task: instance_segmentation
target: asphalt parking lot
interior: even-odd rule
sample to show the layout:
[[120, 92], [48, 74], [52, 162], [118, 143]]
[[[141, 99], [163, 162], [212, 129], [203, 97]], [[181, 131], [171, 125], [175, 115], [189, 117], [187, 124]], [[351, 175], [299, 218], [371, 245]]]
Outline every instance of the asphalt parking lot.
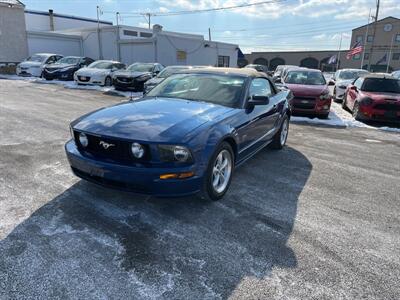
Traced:
[[72, 119], [97, 108], [119, 102], [124, 98], [104, 95], [99, 92], [67, 89], [60, 86], [0, 79], [0, 299], [107, 299], [362, 299], [400, 299], [400, 134], [363, 128], [342, 128], [291, 123], [288, 145], [283, 151], [264, 150], [236, 171], [230, 190], [222, 201], [210, 203], [193, 198], [173, 199], [157, 199], [105, 189], [79, 180], [70, 171], [62, 147], [69, 137], [68, 124]]

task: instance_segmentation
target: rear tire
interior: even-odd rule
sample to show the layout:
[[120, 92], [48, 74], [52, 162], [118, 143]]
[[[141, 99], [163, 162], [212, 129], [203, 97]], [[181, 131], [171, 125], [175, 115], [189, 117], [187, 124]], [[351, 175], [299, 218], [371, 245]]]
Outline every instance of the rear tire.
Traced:
[[275, 134], [271, 143], [270, 144], [270, 148], [277, 150], [279, 150], [283, 148], [285, 146], [287, 139], [289, 131], [289, 117], [286, 115], [285, 115], [280, 128]]
[[354, 105], [353, 109], [352, 114], [355, 120], [360, 121], [362, 121], [362, 116], [359, 110], [359, 104], [357, 100], [354, 104]]
[[209, 161], [207, 170], [204, 177], [202, 189], [200, 193], [200, 198], [212, 201], [216, 201], [222, 199], [225, 194], [229, 188], [231, 182], [234, 169], [234, 156], [233, 151], [230, 145], [226, 142], [222, 142], [214, 153]]
[[348, 108], [346, 102], [347, 97], [347, 93], [345, 92], [343, 96], [342, 105], [341, 105], [344, 110], [348, 110]]

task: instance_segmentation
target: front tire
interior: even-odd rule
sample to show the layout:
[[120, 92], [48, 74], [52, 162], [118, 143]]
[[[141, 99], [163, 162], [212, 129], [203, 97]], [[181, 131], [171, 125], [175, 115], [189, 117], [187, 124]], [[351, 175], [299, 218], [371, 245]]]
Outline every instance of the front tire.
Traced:
[[275, 134], [271, 143], [270, 146], [273, 149], [279, 150], [283, 148], [285, 146], [287, 139], [289, 131], [289, 118], [286, 114], [280, 128], [276, 134]]
[[203, 187], [201, 193], [201, 197], [204, 199], [215, 201], [222, 199], [229, 187], [231, 182], [234, 168], [234, 156], [233, 151], [231, 147], [227, 142], [224, 142], [219, 145], [217, 149], [212, 156], [209, 162], [207, 170], [205, 175]]
[[111, 77], [107, 76], [105, 79], [104, 86], [108, 87], [112, 86], [112, 81]]
[[362, 116], [359, 110], [359, 104], [357, 100], [354, 104], [354, 105], [353, 109], [352, 114], [355, 120], [360, 121], [362, 121]]
[[345, 110], [349, 109], [348, 108], [346, 102], [347, 97], [347, 93], [345, 92], [343, 96], [342, 104], [342, 108]]

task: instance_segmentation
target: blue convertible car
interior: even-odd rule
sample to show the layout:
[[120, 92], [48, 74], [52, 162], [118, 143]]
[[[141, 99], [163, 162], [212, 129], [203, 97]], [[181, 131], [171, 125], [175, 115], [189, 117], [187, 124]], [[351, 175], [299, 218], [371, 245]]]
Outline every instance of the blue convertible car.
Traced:
[[83, 116], [71, 123], [72, 138], [65, 146], [68, 159], [74, 173], [83, 179], [106, 186], [158, 196], [182, 196], [197, 193], [208, 199], [217, 200], [223, 197], [229, 187], [235, 167], [242, 163], [268, 144], [273, 148], [280, 149], [285, 145], [288, 134], [290, 113], [288, 101], [292, 94], [287, 90], [279, 91], [265, 74], [249, 69], [217, 68], [187, 70], [183, 73], [172, 75], [159, 84], [140, 100], [128, 102], [101, 109]]

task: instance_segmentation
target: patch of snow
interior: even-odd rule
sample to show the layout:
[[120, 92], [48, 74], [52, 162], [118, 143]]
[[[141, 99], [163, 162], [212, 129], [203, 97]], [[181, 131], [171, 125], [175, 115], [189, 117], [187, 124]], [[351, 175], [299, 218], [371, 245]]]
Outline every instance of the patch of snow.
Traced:
[[349, 112], [344, 110], [341, 105], [333, 102], [331, 108], [329, 115], [327, 119], [323, 119], [304, 117], [293, 116], [291, 119], [292, 122], [299, 122], [331, 126], [350, 127], [366, 128], [394, 132], [400, 132], [400, 128], [388, 127], [389, 126], [379, 127], [375, 127], [356, 120], [354, 118]]

